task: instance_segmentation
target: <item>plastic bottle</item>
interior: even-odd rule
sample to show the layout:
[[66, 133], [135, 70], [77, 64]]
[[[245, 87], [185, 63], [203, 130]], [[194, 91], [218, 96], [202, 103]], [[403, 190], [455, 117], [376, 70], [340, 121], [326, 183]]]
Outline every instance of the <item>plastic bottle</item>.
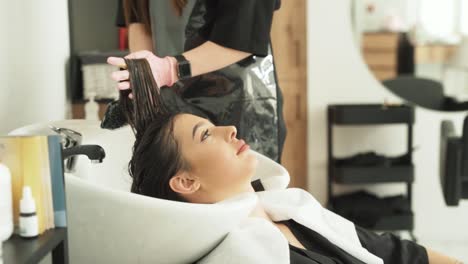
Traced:
[[0, 242], [6, 241], [11, 235], [13, 231], [13, 223], [12, 200], [12, 193], [11, 174], [9, 169], [5, 164], [0, 163]]
[[98, 112], [99, 110], [99, 106], [97, 102], [95, 100], [95, 93], [90, 93], [89, 96], [89, 100], [85, 105], [85, 115], [86, 115], [85, 119], [88, 120], [92, 120], [94, 121], [99, 120]]
[[36, 212], [36, 207], [35, 202], [32, 196], [31, 188], [28, 186], [23, 186], [23, 194], [22, 198], [20, 202], [20, 217], [19, 221], [20, 227], [20, 236], [26, 238], [33, 238], [38, 236], [38, 220]]

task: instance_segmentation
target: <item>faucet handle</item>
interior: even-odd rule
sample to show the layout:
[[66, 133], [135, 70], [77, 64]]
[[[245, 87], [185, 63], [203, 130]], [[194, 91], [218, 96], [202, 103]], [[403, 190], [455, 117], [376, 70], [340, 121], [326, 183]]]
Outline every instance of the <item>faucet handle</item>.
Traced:
[[81, 144], [82, 136], [82, 134], [76, 131], [66, 128], [59, 128], [49, 124], [49, 128], [58, 134], [62, 136], [62, 141], [64, 148], [66, 148], [76, 146]]
[[71, 146], [71, 143], [69, 138], [61, 132], [60, 128], [56, 127], [52, 125], [47, 126], [53, 131], [59, 135], [61, 139], [61, 144], [63, 148], [67, 148]]
[[55, 132], [59, 134], [62, 134], [69, 137], [73, 138], [78, 137], [82, 137], [82, 134], [78, 132], [68, 128], [59, 128], [52, 125], [49, 125], [49, 129], [50, 128]]

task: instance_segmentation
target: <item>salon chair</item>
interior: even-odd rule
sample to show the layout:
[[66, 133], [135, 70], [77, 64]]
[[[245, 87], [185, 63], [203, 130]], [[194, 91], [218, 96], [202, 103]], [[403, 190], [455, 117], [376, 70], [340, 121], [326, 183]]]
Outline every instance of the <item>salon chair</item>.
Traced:
[[462, 133], [461, 137], [455, 133], [454, 125], [452, 121], [444, 120], [441, 124], [440, 151], [440, 181], [446, 205], [449, 206], [458, 206], [460, 199], [468, 199], [468, 116], [464, 118]]
[[[170, 201], [138, 195], [130, 192], [131, 180], [127, 171], [134, 139], [131, 129], [127, 127], [111, 131], [101, 129], [98, 121], [76, 120], [66, 120], [44, 124], [36, 124], [13, 130], [10, 135], [56, 134], [49, 126], [71, 129], [82, 135], [82, 144], [101, 146], [105, 151], [105, 157], [101, 163], [93, 164], [86, 156], [78, 156], [73, 173], [65, 173], [65, 182], [67, 209], [69, 255], [72, 263], [190, 263], [202, 257], [217, 245], [226, 235], [231, 230], [246, 218], [257, 202], [253, 194], [231, 201], [226, 201], [219, 204], [193, 204]], [[290, 178], [284, 168], [262, 155], [256, 153], [258, 158], [258, 168], [254, 179], [261, 179], [261, 184], [265, 189], [286, 188]]]

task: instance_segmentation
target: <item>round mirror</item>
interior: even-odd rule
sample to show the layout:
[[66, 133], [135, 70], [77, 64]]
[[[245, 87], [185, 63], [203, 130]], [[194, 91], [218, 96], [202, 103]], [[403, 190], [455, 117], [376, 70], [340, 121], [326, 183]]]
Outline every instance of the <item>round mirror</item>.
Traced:
[[459, 111], [468, 110], [468, 0], [354, 0], [352, 6], [353, 28], [357, 45], [360, 49], [365, 62], [378, 80], [393, 93], [409, 103], [431, 109], [445, 111]]

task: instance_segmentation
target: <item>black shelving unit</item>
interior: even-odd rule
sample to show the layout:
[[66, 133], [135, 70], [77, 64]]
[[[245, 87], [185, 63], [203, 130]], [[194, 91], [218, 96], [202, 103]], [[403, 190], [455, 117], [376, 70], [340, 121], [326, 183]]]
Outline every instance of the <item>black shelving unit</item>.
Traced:
[[67, 264], [69, 260], [68, 255], [67, 228], [56, 228], [48, 230], [36, 238], [32, 239], [24, 239], [15, 234], [9, 239], [3, 243], [3, 260], [5, 264], [30, 264], [39, 263], [48, 253], [52, 253], [52, 264]]
[[[328, 144], [328, 207], [334, 211], [334, 198], [333, 189], [334, 183], [343, 184], [364, 184], [393, 183], [397, 182], [406, 183], [407, 187], [406, 198], [407, 205], [411, 212], [402, 214], [387, 216], [378, 220], [378, 221], [371, 229], [386, 231], [408, 231], [411, 237], [416, 240], [412, 232], [414, 225], [414, 219], [411, 207], [412, 201], [412, 184], [414, 180], [414, 166], [412, 162], [412, 143], [414, 116], [414, 108], [405, 105], [393, 106], [387, 106], [379, 104], [339, 104], [339, 105], [328, 105], [328, 120], [327, 124]], [[388, 124], [401, 124], [407, 126], [407, 152], [405, 161], [397, 165], [365, 166], [341, 165], [333, 155], [333, 128], [336, 124], [341, 126], [350, 125], [385, 125]]]

